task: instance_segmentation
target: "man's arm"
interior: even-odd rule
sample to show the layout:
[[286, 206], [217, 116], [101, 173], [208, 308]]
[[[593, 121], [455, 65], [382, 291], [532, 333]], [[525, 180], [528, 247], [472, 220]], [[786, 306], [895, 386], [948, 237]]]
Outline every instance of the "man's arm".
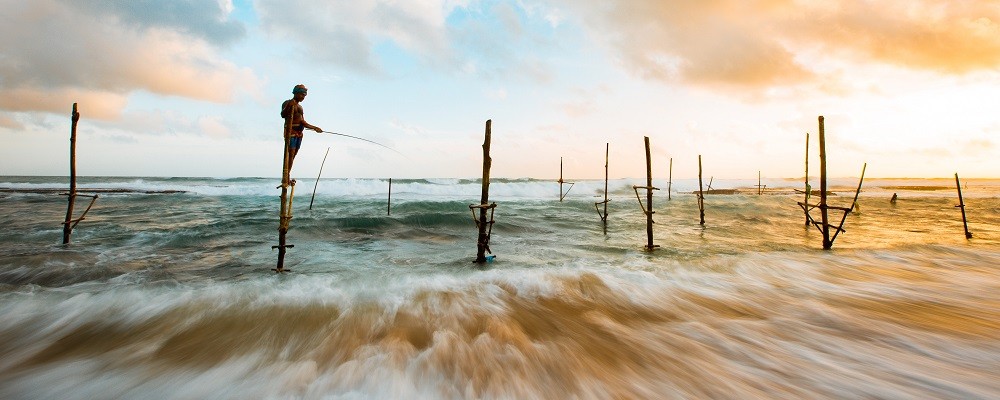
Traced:
[[318, 133], [322, 133], [323, 131], [322, 129], [316, 126], [310, 124], [303, 119], [300, 122], [303, 127], [316, 131]]

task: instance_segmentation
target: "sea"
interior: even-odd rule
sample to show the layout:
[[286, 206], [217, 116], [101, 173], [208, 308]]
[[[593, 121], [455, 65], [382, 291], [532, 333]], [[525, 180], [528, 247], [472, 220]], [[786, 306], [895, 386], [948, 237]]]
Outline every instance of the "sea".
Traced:
[[[712, 191], [704, 195], [702, 224], [698, 179], [654, 180], [652, 250], [648, 249], [644, 178], [608, 181], [607, 221], [602, 221], [605, 180], [558, 181], [539, 179], [492, 179], [489, 189], [495, 220], [489, 241], [493, 261], [477, 265], [477, 228], [470, 205], [480, 204], [481, 182], [477, 179], [392, 179], [298, 179], [283, 274], [276, 274], [280, 181], [275, 178], [80, 177], [78, 191], [99, 196], [64, 246], [62, 224], [66, 217], [68, 177], [0, 177], [0, 399], [998, 399], [1000, 388], [1000, 179], [962, 179], [963, 209], [954, 179], [865, 179], [852, 213], [830, 208], [828, 218], [835, 227], [844, 222], [830, 250], [823, 250], [823, 232], [805, 222], [803, 179], [762, 179], [725, 179], [711, 179]], [[858, 178], [831, 179], [829, 206], [852, 208]], [[74, 219], [87, 207], [91, 198], [77, 197]]]

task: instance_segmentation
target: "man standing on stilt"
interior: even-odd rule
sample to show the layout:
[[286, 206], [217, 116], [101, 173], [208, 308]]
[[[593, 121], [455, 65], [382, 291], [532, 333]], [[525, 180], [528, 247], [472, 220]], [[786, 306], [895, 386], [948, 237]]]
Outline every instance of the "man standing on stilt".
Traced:
[[[284, 130], [285, 134], [289, 136], [288, 160], [287, 167], [290, 172], [294, 159], [301, 145], [304, 129], [310, 129], [320, 133], [324, 130], [316, 126], [309, 124], [304, 118], [303, 108], [300, 103], [305, 99], [308, 90], [304, 85], [300, 84], [294, 87], [292, 91], [293, 95], [292, 99], [287, 100], [282, 104], [281, 117], [286, 120], [286, 125]], [[287, 125], [289, 120], [291, 124], [291, 130]]]

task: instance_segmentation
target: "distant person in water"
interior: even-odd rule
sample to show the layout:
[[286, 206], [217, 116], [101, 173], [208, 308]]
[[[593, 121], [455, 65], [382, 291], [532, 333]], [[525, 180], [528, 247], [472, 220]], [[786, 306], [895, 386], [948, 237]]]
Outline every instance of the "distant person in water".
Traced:
[[[289, 135], [288, 162], [288, 169], [291, 170], [294, 159], [301, 146], [304, 129], [310, 129], [320, 133], [324, 130], [316, 126], [309, 124], [304, 118], [303, 108], [300, 103], [305, 99], [308, 90], [303, 84], [295, 85], [292, 91], [293, 95], [292, 99], [287, 100], [282, 104], [281, 117], [286, 120], [286, 124], [284, 128], [285, 135]], [[290, 118], [291, 130], [287, 124]]]

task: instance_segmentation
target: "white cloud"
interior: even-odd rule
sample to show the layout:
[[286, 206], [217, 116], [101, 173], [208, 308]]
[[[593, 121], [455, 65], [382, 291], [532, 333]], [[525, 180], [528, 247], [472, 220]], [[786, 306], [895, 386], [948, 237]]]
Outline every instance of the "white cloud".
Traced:
[[77, 102], [94, 118], [116, 118], [124, 107], [129, 93], [140, 90], [163, 95], [184, 97], [215, 102], [229, 102], [237, 91], [257, 92], [259, 84], [254, 73], [222, 58], [212, 42], [230, 42], [243, 31], [233, 33], [224, 29], [193, 32], [179, 26], [182, 15], [149, 17], [154, 21], [144, 26], [139, 10], [157, 15], [156, 9], [121, 11], [119, 3], [108, 3], [102, 8], [89, 3], [40, 0], [29, 2], [2, 0], [4, 12], [0, 19], [0, 48], [4, 48], [0, 63], [0, 108], [7, 111], [64, 113], [70, 104]]
[[449, 59], [451, 55], [445, 20], [450, 11], [461, 5], [455, 2], [438, 0], [405, 1], [383, 0], [361, 0], [346, 2], [333, 2], [313, 0], [257, 0], [255, 5], [265, 30], [272, 34], [289, 39], [298, 44], [305, 57], [347, 67], [356, 71], [371, 73], [381, 73], [381, 64], [372, 49], [381, 41], [389, 41], [419, 57], [425, 62], [433, 64]]

